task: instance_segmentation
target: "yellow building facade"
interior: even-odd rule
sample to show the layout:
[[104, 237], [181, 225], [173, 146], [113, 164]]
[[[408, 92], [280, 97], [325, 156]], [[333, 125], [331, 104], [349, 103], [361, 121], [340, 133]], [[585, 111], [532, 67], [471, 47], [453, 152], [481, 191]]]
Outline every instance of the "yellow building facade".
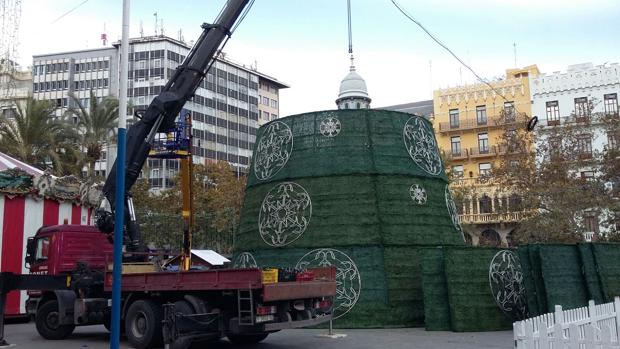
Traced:
[[517, 69], [507, 69], [505, 79], [490, 82], [491, 87], [483, 83], [436, 90], [433, 94], [434, 114], [433, 123], [438, 144], [445, 158], [448, 172], [452, 174], [453, 181], [450, 185], [454, 188], [472, 188], [460, 201], [457, 208], [466, 231], [466, 238], [476, 245], [482, 242], [499, 245], [510, 245], [510, 233], [523, 215], [519, 210], [519, 197], [505, 193], [499, 194], [489, 178], [492, 168], [499, 163], [505, 151], [499, 145], [502, 136], [513, 120], [509, 117], [517, 112], [531, 116], [531, 98], [529, 86], [530, 77], [539, 76], [539, 71], [536, 64]]

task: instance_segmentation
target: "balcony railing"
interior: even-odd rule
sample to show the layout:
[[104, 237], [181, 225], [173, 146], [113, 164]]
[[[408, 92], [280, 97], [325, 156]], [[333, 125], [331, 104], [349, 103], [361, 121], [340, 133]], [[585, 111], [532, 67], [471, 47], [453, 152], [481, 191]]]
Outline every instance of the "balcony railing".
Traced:
[[445, 155], [448, 159], [453, 160], [466, 159], [468, 158], [468, 154], [467, 149], [462, 149], [459, 151], [450, 151], [452, 150], [445, 151]]
[[495, 184], [495, 180], [490, 176], [480, 176], [482, 177], [463, 178], [459, 178], [453, 179], [450, 183], [451, 185], [456, 186], [487, 186]]
[[468, 153], [470, 157], [481, 157], [496, 156], [497, 154], [497, 150], [495, 146], [490, 146], [483, 148], [479, 147], [475, 147], [469, 148]]
[[487, 118], [486, 120], [470, 119], [461, 119], [457, 124], [449, 122], [439, 122], [439, 132], [459, 131], [480, 128], [496, 127], [513, 123], [517, 120], [510, 118], [492, 117], [494, 118]]
[[471, 214], [465, 214], [459, 215], [462, 223], [467, 224], [485, 224], [494, 223], [517, 222], [522, 221], [525, 217], [524, 212], [506, 212], [504, 213], [493, 213]]

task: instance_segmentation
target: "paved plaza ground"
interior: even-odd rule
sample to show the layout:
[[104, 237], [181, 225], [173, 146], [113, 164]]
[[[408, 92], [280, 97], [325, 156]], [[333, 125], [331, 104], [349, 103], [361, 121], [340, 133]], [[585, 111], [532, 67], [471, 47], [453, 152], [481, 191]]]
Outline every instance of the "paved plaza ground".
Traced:
[[[271, 335], [263, 342], [251, 347], [262, 349], [300, 349], [304, 348], [321, 349], [428, 349], [457, 349], [514, 348], [512, 331], [475, 333], [428, 332], [421, 328], [410, 328], [408, 329], [393, 329], [337, 330], [336, 333], [345, 333], [347, 337], [335, 339], [319, 337], [320, 334], [326, 334], [326, 330], [306, 329], [282, 331]], [[70, 338], [60, 341], [47, 341], [40, 337], [36, 331], [33, 322], [24, 324], [7, 324], [5, 330], [7, 341], [16, 344], [16, 348], [33, 349], [104, 349], [109, 347], [107, 330], [102, 326], [78, 327]], [[206, 349], [230, 349], [235, 348], [226, 339], [207, 345], [203, 345], [194, 347]], [[121, 348], [130, 348], [127, 342], [123, 340]]]

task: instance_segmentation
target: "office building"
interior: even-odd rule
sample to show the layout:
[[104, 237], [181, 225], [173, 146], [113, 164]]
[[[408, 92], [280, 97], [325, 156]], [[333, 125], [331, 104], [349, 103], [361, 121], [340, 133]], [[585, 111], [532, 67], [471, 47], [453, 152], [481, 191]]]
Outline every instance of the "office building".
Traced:
[[[288, 86], [273, 78], [230, 60], [220, 55], [197, 90], [193, 99], [185, 104], [184, 108], [191, 113], [193, 120], [193, 147], [194, 162], [204, 164], [210, 161], [220, 160], [229, 162], [239, 174], [246, 172], [250, 162], [251, 152], [259, 125], [279, 116], [279, 90]], [[67, 97], [69, 93], [75, 94], [87, 105], [91, 89], [98, 98], [108, 95], [118, 96], [120, 43], [107, 48], [33, 56], [35, 76], [34, 86], [35, 98], [53, 100], [58, 106], [58, 115], [62, 115], [70, 102]], [[133, 111], [145, 109], [172, 76], [177, 66], [181, 64], [191, 49], [186, 43], [164, 36], [130, 38], [127, 97]], [[171, 186], [179, 168], [178, 160], [149, 159], [143, 172], [154, 188], [163, 188]], [[105, 175], [115, 156], [114, 146], [110, 148], [98, 164], [96, 169], [100, 175]], [[129, 125], [134, 115], [129, 115]]]

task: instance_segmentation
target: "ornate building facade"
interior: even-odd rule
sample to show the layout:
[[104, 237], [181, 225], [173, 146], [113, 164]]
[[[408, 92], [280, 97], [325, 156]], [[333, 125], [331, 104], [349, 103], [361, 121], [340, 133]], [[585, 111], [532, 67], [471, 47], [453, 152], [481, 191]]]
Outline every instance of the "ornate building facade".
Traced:
[[[537, 144], [545, 144], [559, 130], [577, 126], [580, 130], [578, 135], [579, 145], [577, 150], [581, 159], [595, 159], [599, 156], [608, 148], [618, 149], [620, 142], [620, 137], [615, 129], [611, 130], [606, 127], [596, 115], [617, 115], [619, 111], [618, 98], [620, 91], [620, 65], [617, 63], [595, 66], [591, 63], [583, 63], [569, 66], [565, 72], [554, 72], [550, 74], [541, 74], [531, 80], [532, 104], [533, 115], [537, 115], [540, 119], [537, 129]], [[580, 223], [585, 228], [584, 239], [588, 241], [596, 240], [599, 234], [604, 234], [610, 228], [605, 226], [604, 217], [609, 213], [592, 210], [580, 217]], [[598, 175], [596, 166], [585, 166], [578, 169], [582, 178], [587, 179]], [[620, 182], [614, 181], [606, 184], [614, 195], [620, 192]], [[553, 140], [560, 147], [562, 140]]]
[[520, 209], [520, 199], [518, 195], [500, 191], [490, 178], [493, 167], [498, 165], [506, 150], [500, 145], [502, 134], [516, 122], [514, 118], [516, 112], [532, 116], [529, 78], [539, 76], [539, 71], [536, 64], [519, 69], [507, 69], [505, 79], [490, 82], [491, 87], [483, 83], [436, 90], [433, 95], [434, 107], [433, 122], [438, 143], [452, 178], [451, 189], [464, 193], [457, 201], [457, 209], [465, 229], [465, 239], [476, 245], [483, 242], [494, 245], [510, 245], [510, 234], [524, 214]]

